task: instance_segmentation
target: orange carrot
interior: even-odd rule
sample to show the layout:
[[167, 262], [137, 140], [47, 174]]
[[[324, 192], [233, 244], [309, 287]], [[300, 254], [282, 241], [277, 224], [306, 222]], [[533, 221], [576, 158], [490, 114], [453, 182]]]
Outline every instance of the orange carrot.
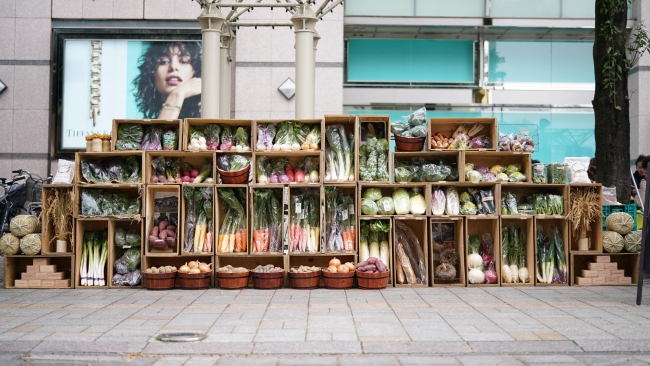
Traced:
[[253, 245], [252, 250], [253, 252], [257, 252], [258, 251], [259, 243], [259, 235], [258, 230], [254, 230], [253, 233]]
[[238, 252], [241, 252], [242, 250], [242, 242], [241, 231], [236, 231], [235, 236], [235, 240], [236, 244], [235, 246], [236, 250], [234, 251]]
[[270, 239], [270, 235], [268, 227], [267, 229], [263, 230], [264, 232], [264, 252], [268, 252], [269, 251]]
[[247, 251], [247, 231], [246, 229], [242, 229], [241, 231], [242, 243], [242, 251]]

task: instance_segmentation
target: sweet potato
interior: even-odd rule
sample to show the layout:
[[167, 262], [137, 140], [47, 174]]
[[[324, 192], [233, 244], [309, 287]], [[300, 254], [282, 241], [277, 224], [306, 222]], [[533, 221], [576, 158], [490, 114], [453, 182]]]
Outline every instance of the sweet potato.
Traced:
[[367, 259], [367, 263], [370, 264], [375, 264], [378, 259], [379, 258], [374, 257], [370, 257]]
[[152, 243], [160, 239], [156, 236], [152, 235], [148, 237], [150, 238], [149, 239], [150, 243]]
[[172, 225], [168, 225], [166, 228], [166, 230], [171, 231], [175, 233], [177, 231], [176, 227]]
[[159, 236], [160, 239], [166, 239], [168, 235], [167, 234], [167, 230], [161, 230]]
[[165, 230], [168, 225], [169, 225], [168, 221], [161, 221], [158, 225], [160, 230]]
[[156, 236], [156, 238], [159, 234], [159, 230], [158, 226], [154, 226], [152, 229], [151, 234], [152, 236]]
[[376, 263], [377, 270], [380, 272], [384, 272], [388, 269], [386, 264], [385, 264], [380, 260], [379, 259]]

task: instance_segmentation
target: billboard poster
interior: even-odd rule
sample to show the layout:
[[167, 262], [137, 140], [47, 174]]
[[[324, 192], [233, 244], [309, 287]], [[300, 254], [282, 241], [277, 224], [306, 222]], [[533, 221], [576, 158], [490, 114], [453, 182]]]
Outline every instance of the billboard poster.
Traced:
[[112, 119], [168, 119], [200, 117], [201, 69], [201, 42], [109, 40], [66, 40], [64, 45], [63, 66], [63, 100], [60, 148], [66, 150], [84, 149], [86, 145], [84, 136], [93, 133], [111, 133]]

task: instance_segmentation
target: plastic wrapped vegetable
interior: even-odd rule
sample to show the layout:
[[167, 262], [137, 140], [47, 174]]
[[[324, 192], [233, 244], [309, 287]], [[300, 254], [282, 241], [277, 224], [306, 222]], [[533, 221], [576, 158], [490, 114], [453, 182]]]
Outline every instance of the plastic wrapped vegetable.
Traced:
[[445, 211], [446, 203], [446, 198], [444, 192], [438, 187], [434, 189], [434, 191], [432, 195], [432, 214], [435, 215], [443, 215]]
[[138, 230], [134, 229], [131, 229], [127, 232], [126, 233], [125, 238], [127, 245], [134, 247], [141, 246], [141, 236]]
[[496, 177], [493, 173], [489, 172], [487, 172], [482, 176], [481, 181], [484, 182], [496, 182]]
[[229, 151], [233, 146], [233, 139], [232, 132], [230, 126], [226, 125], [221, 125], [221, 130], [222, 128], [220, 139], [221, 139], [221, 143], [219, 147], [219, 150], [225, 151]]
[[302, 143], [301, 148], [303, 150], [320, 150], [320, 139], [321, 133], [319, 125], [314, 125], [309, 132], [305, 139]]
[[482, 202], [482, 211], [479, 213], [488, 214], [496, 214], [496, 211], [494, 198], [494, 194], [492, 189], [486, 189], [480, 191], [480, 195]]
[[449, 187], [445, 190], [446, 204], [446, 209], [445, 211], [447, 215], [459, 215], [460, 211], [460, 202], [458, 193], [456, 187]]
[[533, 183], [544, 184], [548, 182], [547, 170], [545, 165], [541, 163], [537, 163], [532, 165], [532, 175], [533, 173], [532, 179]]
[[245, 152], [250, 151], [250, 147], [248, 134], [243, 127], [238, 127], [233, 137], [234, 149], [239, 152]]
[[269, 158], [265, 156], [257, 158], [255, 167], [256, 169], [256, 182], [262, 184], [266, 184], [270, 183], [270, 176], [271, 166]]
[[375, 201], [369, 199], [363, 198], [361, 204], [362, 213], [365, 215], [376, 215], [379, 209]]
[[229, 167], [228, 171], [236, 172], [246, 168], [250, 163], [249, 158], [249, 157], [241, 155], [234, 154], [229, 157]]
[[141, 254], [139, 249], [135, 248], [132, 248], [127, 250], [124, 254], [122, 258], [123, 258], [127, 267], [128, 271], [133, 271], [139, 267], [140, 265]]
[[468, 193], [470, 192], [462, 192], [459, 197], [460, 203], [462, 204], [466, 202], [472, 202], [473, 200], [472, 196]]
[[378, 208], [378, 214], [381, 215], [391, 215], [395, 213], [395, 210], [393, 200], [391, 197], [381, 197], [376, 203], [376, 204]]
[[499, 165], [495, 165], [490, 168], [490, 172], [496, 175], [500, 173], [504, 173], [505, 172], [505, 168], [503, 166]]
[[414, 177], [414, 167], [412, 166], [400, 166], [395, 168], [395, 181], [400, 183], [405, 182], [412, 182]]
[[410, 213], [410, 196], [408, 192], [403, 188], [399, 188], [394, 191], [392, 195], [394, 205], [395, 209], [395, 213], [398, 215], [405, 215]]
[[208, 124], [205, 129], [204, 134], [205, 132], [206, 145], [208, 150], [218, 150], [220, 141], [220, 137], [221, 127], [217, 124]]
[[526, 176], [520, 172], [518, 171], [516, 171], [509, 175], [509, 180], [513, 182], [523, 182], [526, 180]]
[[474, 149], [478, 149], [485, 148], [484, 146], [483, 139], [479, 137], [474, 137], [470, 142], [470, 148]]
[[382, 138], [377, 141], [377, 150], [378, 154], [377, 167], [377, 173], [374, 180], [381, 181], [389, 181], [388, 166], [388, 160], [389, 144], [387, 140]]
[[273, 140], [275, 136], [276, 130], [274, 124], [258, 124], [258, 133], [256, 149], [258, 151], [271, 151], [273, 147]]
[[509, 178], [507, 174], [503, 173], [498, 173], [496, 176], [496, 181], [499, 182], [508, 182], [510, 178]]
[[518, 164], [511, 164], [507, 166], [505, 172], [509, 176], [515, 172], [520, 172], [521, 168]]
[[446, 165], [424, 164], [422, 167], [424, 180], [427, 182], [436, 182], [445, 181], [451, 173], [451, 167]]
[[144, 131], [144, 135], [143, 139], [141, 143], [141, 150], [150, 150], [148, 151], [162, 150], [162, 146], [161, 139], [163, 131], [161, 125], [148, 125], [150, 126], [145, 126]]
[[177, 130], [167, 130], [162, 136], [162, 149], [165, 150], [178, 150], [178, 145], [179, 139]]
[[124, 124], [120, 124], [118, 128], [116, 146], [116, 150], [140, 150], [141, 144], [143, 137], [143, 126], [139, 124], [131, 124], [128, 123]]
[[[421, 244], [419, 240], [411, 228], [402, 221], [404, 220], [395, 220], [395, 235], [397, 244], [403, 247], [405, 256], [399, 255], [398, 260], [400, 260], [402, 267], [410, 265], [414, 273], [415, 283], [422, 284], [426, 283], [426, 271], [425, 260]], [[407, 278], [412, 277], [407, 275]], [[408, 283], [413, 284], [413, 282]]]
[[509, 192], [505, 195], [505, 205], [507, 212], [506, 214], [511, 215], [517, 215], [519, 214], [517, 206], [517, 199], [516, 197], [513, 193]]
[[127, 246], [126, 234], [126, 230], [122, 227], [117, 227], [115, 230], [114, 240], [114, 244], [117, 246], [122, 247]]
[[371, 180], [376, 180], [378, 169], [378, 161], [377, 140], [374, 136], [368, 139], [367, 144], [368, 155], [367, 162], [367, 173], [371, 178]]
[[477, 206], [472, 202], [466, 202], [461, 206], [459, 211], [461, 215], [475, 215], [478, 213]]
[[480, 181], [482, 177], [481, 173], [475, 170], [471, 170], [466, 172], [466, 180], [470, 182], [480, 182]]
[[426, 202], [423, 195], [420, 193], [416, 193], [410, 196], [410, 213], [416, 215], [420, 215], [425, 214], [426, 210]]
[[369, 199], [373, 201], [377, 201], [382, 198], [382, 196], [381, 189], [377, 188], [369, 188], [364, 191], [363, 196], [362, 198]]

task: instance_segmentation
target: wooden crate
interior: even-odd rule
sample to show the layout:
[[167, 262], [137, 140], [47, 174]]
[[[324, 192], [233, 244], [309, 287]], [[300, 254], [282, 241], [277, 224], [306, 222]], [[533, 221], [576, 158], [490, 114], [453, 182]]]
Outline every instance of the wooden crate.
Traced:
[[[551, 218], [565, 218], [568, 213], [569, 202], [568, 197], [568, 186], [560, 184], [544, 184], [524, 183], [522, 184], [501, 184], [501, 192], [500, 197], [504, 197], [509, 192], [514, 194], [517, 198], [517, 203], [524, 203], [524, 196], [538, 193], [543, 194], [552, 194], [562, 196], [564, 203], [564, 211], [562, 215], [550, 215], [534, 214], [535, 217], [544, 218], [546, 217]], [[511, 216], [517, 216], [516, 214]]]
[[[176, 247], [175, 249], [159, 250], [154, 248], [149, 242], [149, 233], [151, 233], [154, 223], [155, 204], [156, 194], [160, 193], [164, 195], [174, 196], [178, 197], [178, 209], [177, 213], [180, 226], [182, 221], [181, 208], [181, 185], [147, 185], [146, 192], [146, 199], [145, 210], [146, 214], [145, 227], [145, 231], [143, 237], [145, 241], [145, 251], [146, 255], [166, 256], [176, 256], [179, 254], [180, 246], [180, 239], [177, 235]], [[177, 234], [180, 232], [177, 225]]]
[[144, 254], [142, 251], [143, 245], [146, 240], [147, 236], [144, 235], [142, 221], [121, 220], [115, 219], [110, 219], [108, 223], [108, 229], [109, 241], [108, 239], [109, 250], [107, 264], [108, 276], [109, 280], [107, 282], [109, 288], [126, 289], [138, 289], [142, 288], [142, 277], [138, 286], [130, 286], [112, 285], [112, 277], [116, 274], [114, 266], [115, 261], [123, 256], [124, 254], [129, 248], [125, 247], [120, 247], [115, 245], [115, 230], [119, 227], [126, 229], [128, 231], [133, 229], [139, 232], [141, 237], [141, 243], [139, 249], [141, 253], [140, 263], [142, 268]]
[[459, 125], [466, 125], [469, 130], [473, 125], [478, 124], [483, 125], [483, 129], [477, 135], [485, 135], [489, 137], [492, 143], [492, 148], [488, 149], [468, 149], [468, 151], [496, 151], [498, 140], [497, 118], [429, 118], [428, 125], [428, 139], [426, 143], [428, 150], [437, 150], [431, 146], [431, 135], [438, 132], [450, 138]]
[[[179, 145], [177, 151], [181, 149], [182, 143], [180, 140], [183, 132], [182, 129], [182, 120], [178, 119], [169, 120], [155, 119], [113, 119], [112, 130], [111, 151], [122, 151], [116, 149], [116, 142], [118, 137], [118, 131], [119, 125], [124, 124], [156, 125], [160, 125], [164, 126], [163, 133], [170, 129], [178, 131], [179, 141]], [[132, 150], [135, 151], [143, 151], [141, 150]]]
[[535, 217], [535, 256], [536, 260], [535, 271], [535, 280], [536, 286], [568, 286], [568, 279], [566, 284], [545, 284], [537, 282], [537, 274], [539, 270], [539, 266], [537, 264], [538, 253], [537, 248], [537, 230], [541, 227], [544, 235], [547, 236], [551, 234], [551, 229], [554, 227], [558, 227], [562, 236], [563, 244], [568, 270], [567, 276], [569, 276], [571, 269], [569, 254], [569, 232], [567, 219], [561, 218], [553, 218], [547, 217], [545, 218]]
[[[148, 254], [143, 257], [142, 269], [143, 273], [147, 269], [153, 267], [170, 266], [174, 266], [178, 269], [182, 265], [186, 264], [191, 261], [199, 261], [210, 265], [213, 270], [211, 274], [211, 283], [210, 287], [215, 287], [215, 277], [214, 273], [215, 263], [215, 257], [211, 256], [185, 256], [167, 257], [153, 256]], [[177, 276], [175, 288], [180, 288], [180, 281]], [[144, 287], [144, 279], [143, 277], [142, 282]]]
[[[107, 194], [126, 194], [133, 198], [138, 197], [141, 204], [140, 211], [140, 216], [144, 215], [144, 211], [142, 203], [143, 202], [145, 186], [137, 184], [130, 184], [126, 185], [119, 185], [98, 187], [86, 185], [75, 185], [75, 201], [73, 213], [73, 218], [89, 218], [89, 217], [81, 215], [81, 195], [83, 190], [100, 190]], [[134, 219], [138, 219], [136, 216]]]
[[212, 169], [209, 178], [213, 178], [215, 182], [217, 177], [216, 172], [216, 156], [214, 152], [198, 152], [192, 153], [176, 151], [150, 151], [145, 154], [145, 164], [143, 165], [144, 177], [145, 180], [148, 185], [162, 185], [175, 184], [173, 183], [150, 183], [154, 172], [152, 165], [152, 161], [158, 157], [173, 158], [180, 158], [181, 166], [181, 172], [182, 170], [182, 164], [187, 163], [191, 165], [195, 168], [200, 171], [206, 160], [212, 162]]
[[[511, 164], [519, 165], [521, 168], [520, 172], [526, 176], [526, 180], [525, 183], [532, 183], [532, 153], [522, 153], [498, 151], [464, 151], [464, 164], [473, 163], [475, 167], [484, 166], [490, 169], [495, 165], [499, 165], [506, 167]], [[522, 183], [501, 183], [504, 184], [511, 184], [516, 185]], [[463, 165], [463, 176], [466, 172]]]
[[[299, 188], [289, 187], [288, 191], [289, 198], [288, 203], [288, 226], [289, 232], [285, 240], [288, 246], [289, 253], [293, 252], [291, 244], [291, 239], [290, 232], [292, 225], [292, 217], [293, 213], [292, 197], [300, 194], [303, 192], [316, 192], [318, 199], [319, 207], [323, 208], [324, 199], [323, 186], [319, 187]], [[316, 251], [307, 253], [321, 253], [323, 248], [322, 239], [323, 235], [322, 234], [323, 229], [322, 225], [323, 221], [323, 210], [318, 208], [318, 221], [321, 226], [318, 237], [318, 243], [316, 247]], [[296, 214], [300, 215], [304, 214], [304, 207], [302, 207], [302, 213], [296, 211]]]
[[[69, 289], [74, 288], [75, 268], [75, 256], [71, 253], [65, 256], [59, 255], [55, 256], [49, 255], [39, 255], [35, 256], [15, 255], [5, 256], [4, 261], [4, 286], [6, 289], [25, 288], [44, 288], [40, 286], [31, 286], [27, 283], [27, 287], [19, 287], [15, 286], [15, 281], [21, 279], [21, 274], [27, 271], [27, 267], [33, 265], [35, 259], [49, 259], [51, 265], [56, 265], [57, 272], [63, 272], [64, 278], [68, 282], [66, 287], [58, 287], [56, 288]], [[52, 290], [52, 287], [47, 288]]]
[[[206, 125], [215, 124], [228, 125], [231, 129], [233, 136], [238, 127], [242, 127], [247, 131], [249, 144], [252, 152], [253, 149], [252, 128], [253, 121], [244, 119], [220, 119], [198, 118], [185, 118], [183, 125], [182, 134], [180, 144], [183, 146], [179, 148], [184, 151], [197, 152], [189, 149], [189, 132], [190, 128], [195, 128], [202, 129], [206, 127]], [[202, 151], [212, 151], [210, 150], [199, 150]], [[224, 152], [220, 150], [215, 150], [219, 152]], [[235, 151], [227, 151], [231, 153]]]
[[[75, 184], [88, 185], [100, 187], [105, 186], [113, 186], [121, 184], [125, 184], [129, 185], [139, 183], [145, 183], [144, 178], [144, 168], [145, 164], [144, 153], [141, 151], [113, 151], [109, 152], [77, 152], [75, 155], [75, 169], [74, 180]], [[108, 184], [100, 183], [92, 183], [87, 181], [83, 176], [81, 166], [81, 161], [84, 160], [103, 161], [116, 157], [126, 157], [129, 156], [136, 156], [140, 162], [140, 178], [138, 182], [132, 182], [126, 183], [122, 182], [106, 183]]]
[[482, 190], [491, 189], [494, 197], [495, 214], [461, 215], [458, 216], [466, 216], [470, 217], [474, 216], [483, 217], [497, 217], [501, 211], [501, 193], [502, 187], [500, 184], [493, 182], [444, 182], [446, 183], [439, 182], [437, 183], [426, 183], [429, 187], [429, 197], [427, 200], [427, 213], [432, 216], [432, 210], [431, 199], [436, 187], [440, 187], [444, 192], [449, 187], [456, 187], [459, 196], [464, 192], [470, 192], [475, 189]]
[[[108, 288], [108, 286], [112, 277], [109, 277], [109, 267], [113, 265], [113, 263], [107, 261], [104, 270], [104, 275], [106, 279], [106, 286], [81, 286], [81, 271], [82, 249], [84, 242], [84, 235], [85, 231], [95, 231], [108, 230], [110, 219], [106, 218], [91, 218], [89, 219], [78, 219], [76, 220], [75, 261], [75, 267], [74, 288], [97, 289]], [[111, 249], [110, 240], [110, 232], [109, 234], [109, 258], [112, 247]]]
[[215, 207], [214, 211], [215, 215], [214, 221], [215, 239], [215, 244], [218, 243], [219, 234], [226, 216], [227, 207], [224, 207], [223, 202], [219, 196], [219, 191], [225, 188], [236, 189], [243, 189], [246, 199], [243, 205], [245, 212], [245, 226], [247, 235], [245, 239], [246, 247], [245, 251], [238, 253], [228, 253], [220, 252], [218, 246], [215, 245], [215, 252], [219, 255], [223, 254], [248, 255], [251, 244], [251, 228], [253, 226], [249, 224], [251, 216], [249, 207], [251, 203], [250, 198], [250, 190], [247, 184], [235, 185], [229, 185], [221, 184], [216, 186], [215, 193]]
[[[603, 253], [603, 247], [602, 240], [603, 222], [602, 215], [597, 215], [596, 219], [591, 225], [591, 229], [588, 233], [589, 245], [590, 250], [581, 252], [579, 253]], [[571, 206], [570, 195], [573, 190], [580, 188], [590, 188], [596, 191], [600, 198], [600, 206], [602, 207], [602, 184], [570, 184], [568, 187], [569, 202], [567, 207], [567, 211]], [[573, 230], [569, 230], [570, 246], [572, 252], [578, 252], [578, 238], [574, 235]], [[570, 222], [568, 227], [571, 227]]]
[[[322, 150], [323, 151], [321, 165], [323, 167], [322, 171], [324, 175], [323, 180], [326, 183], [352, 183], [356, 182], [356, 171], [359, 161], [359, 155], [358, 130], [357, 117], [354, 115], [325, 115], [323, 127], [321, 132]], [[346, 135], [352, 134], [354, 143], [351, 147], [351, 161], [353, 165], [351, 173], [355, 179], [354, 181], [346, 180], [339, 180], [335, 177], [331, 177], [327, 180], [327, 163], [326, 148], [329, 144], [326, 137], [326, 131], [328, 127], [335, 125], [342, 125], [346, 131]]]
[[47, 199], [53, 194], [55, 190], [64, 190], [72, 192], [73, 196], [73, 208], [75, 205], [76, 200], [74, 196], [75, 192], [73, 185], [60, 185], [44, 185], [42, 189], [42, 218], [41, 239], [42, 237], [41, 252], [42, 255], [58, 255], [67, 256], [74, 255], [75, 239], [75, 221], [73, 217], [70, 218], [72, 226], [72, 231], [65, 239], [67, 243], [66, 248], [66, 253], [56, 253], [56, 247], [55, 232], [53, 224], [45, 217], [45, 213], [47, 210]]
[[[474, 284], [470, 283], [468, 278], [467, 285], [469, 287], [486, 286], [498, 287], [501, 282], [501, 259], [499, 254], [501, 253], [500, 244], [501, 242], [499, 221], [499, 217], [475, 216], [465, 216], [465, 244], [465, 263], [467, 263], [467, 259], [469, 255], [469, 236], [482, 236], [489, 233], [493, 240], [493, 249], [491, 255], [494, 258], [495, 266], [494, 270], [497, 276], [497, 283], [493, 284]], [[470, 269], [466, 268], [464, 270], [468, 273]]]
[[411, 152], [396, 152], [392, 153], [392, 165], [393, 169], [391, 171], [392, 182], [396, 184], [404, 184], [395, 180], [395, 169], [398, 165], [399, 162], [406, 161], [415, 161], [423, 159], [428, 162], [438, 164], [442, 161], [444, 161], [452, 166], [456, 167], [458, 171], [458, 180], [454, 181], [448, 180], [433, 183], [465, 182], [464, 175], [460, 173], [464, 170], [464, 166], [462, 152], [457, 150], [446, 150], [444, 151], [433, 151]]
[[[395, 282], [394, 277], [395, 272], [394, 257], [394, 233], [395, 227], [393, 221], [390, 217], [383, 217], [382, 220], [387, 220], [390, 226], [390, 229], [387, 233], [388, 242], [389, 246], [388, 250], [389, 252], [389, 263], [385, 263], [389, 269], [389, 286], [394, 286]], [[375, 220], [379, 218], [371, 217], [364, 217], [358, 216], [357, 222], [358, 222], [357, 248], [360, 248], [361, 227], [361, 223], [364, 221]], [[360, 262], [362, 261], [361, 255], [361, 251], [362, 250], [358, 249], [357, 261]], [[370, 238], [368, 238], [368, 244], [370, 244]], [[381, 237], [379, 240], [381, 241]]]
[[[465, 240], [463, 217], [429, 218], [429, 242], [428, 246], [430, 271], [429, 275], [430, 281], [433, 287], [466, 287], [465, 252], [464, 244]], [[457, 264], [455, 265], [457, 274], [455, 280], [450, 282], [444, 281], [435, 277], [435, 270], [440, 264], [439, 257], [439, 253], [433, 251], [433, 236], [436, 224], [454, 224], [454, 229], [453, 236], [454, 240], [453, 244], [459, 259]]]
[[[362, 217], [378, 218], [387, 217], [389, 218], [393, 216], [414, 217], [424, 217], [431, 211], [431, 196], [430, 185], [426, 183], [408, 183], [396, 185], [397, 184], [379, 183], [360, 183], [359, 185], [357, 197], [357, 214]], [[424, 196], [426, 204], [426, 210], [424, 214], [420, 215], [415, 215], [411, 214], [405, 215], [364, 215], [361, 211], [361, 204], [364, 192], [371, 188], [379, 188], [382, 193], [382, 197], [391, 197], [395, 189], [402, 188], [408, 191], [414, 188], [420, 189], [420, 191]]]
[[[392, 252], [393, 257], [392, 261], [395, 265], [393, 267], [393, 276], [395, 276], [395, 287], [428, 287], [430, 282], [429, 271], [428, 248], [428, 241], [427, 231], [428, 221], [426, 217], [408, 218], [400, 216], [396, 216], [394, 225], [392, 229], [394, 246]], [[407, 225], [413, 232], [417, 238], [423, 254], [422, 260], [425, 266], [425, 284], [407, 284], [409, 283], [399, 284], [397, 280], [397, 266], [396, 264], [398, 260], [397, 251], [397, 245], [398, 241], [396, 233], [396, 224], [399, 221]], [[410, 261], [412, 266], [414, 264]]]
[[[249, 253], [252, 256], [278, 256], [282, 257], [284, 254], [284, 243], [286, 242], [287, 226], [288, 221], [284, 221], [286, 214], [286, 207], [284, 203], [286, 201], [285, 188], [279, 187], [274, 188], [262, 186], [253, 186], [251, 189], [251, 201], [249, 209], [251, 213], [250, 217], [251, 223], [250, 227]], [[255, 252], [253, 236], [253, 233], [255, 229], [255, 222], [254, 220], [255, 216], [254, 209], [255, 211], [256, 193], [257, 189], [268, 189], [278, 196], [283, 209], [282, 216], [283, 214], [283, 221], [281, 226], [282, 240], [282, 250], [279, 252]]]
[[360, 233], [358, 229], [357, 219], [358, 215], [357, 204], [357, 187], [355, 183], [338, 183], [336, 184], [326, 184], [323, 191], [323, 196], [325, 212], [322, 228], [323, 236], [324, 240], [323, 249], [325, 253], [335, 254], [346, 253], [345, 251], [336, 251], [328, 250], [327, 245], [330, 239], [330, 236], [327, 227], [327, 215], [329, 214], [329, 210], [327, 206], [327, 187], [336, 187], [342, 190], [343, 196], [352, 196], [353, 202], [352, 207], [348, 207], [348, 215], [353, 225], [356, 229], [356, 235], [354, 243], [354, 251], [348, 251], [347, 254], [353, 254], [357, 253], [359, 235]]
[[501, 217], [501, 222], [500, 226], [501, 234], [501, 244], [499, 254], [503, 260], [504, 256], [503, 249], [503, 230], [504, 228], [513, 226], [523, 230], [524, 238], [524, 243], [526, 250], [526, 254], [525, 258], [528, 271], [530, 277], [528, 283], [517, 282], [519, 283], [506, 283], [501, 277], [501, 286], [535, 286], [535, 276], [536, 260], [535, 251], [536, 247], [535, 236], [535, 228], [533, 216], [522, 216], [517, 218], [511, 217]]
[[[582, 276], [582, 271], [588, 269], [588, 264], [590, 263], [597, 262], [599, 257], [609, 256], [612, 263], [616, 263], [618, 270], [623, 270], [624, 276], [631, 278], [631, 283], [626, 283], [620, 282], [615, 285], [622, 286], [634, 286], [638, 285], [638, 274], [640, 257], [639, 253], [594, 253], [572, 252], [570, 258], [570, 277], [572, 286], [578, 286], [579, 285], [577, 278]], [[599, 283], [593, 285], [606, 285], [606, 283]]]
[[[374, 136], [378, 138], [386, 138], [391, 144], [390, 125], [390, 115], [358, 115], [358, 119], [357, 126], [358, 126], [357, 139], [359, 146], [366, 144], [369, 136]], [[389, 155], [387, 161], [388, 165], [389, 179], [390, 181], [391, 171], [393, 170], [392, 166], [392, 160], [390, 154], [391, 149], [389, 146]], [[359, 164], [355, 164], [355, 174], [357, 182], [362, 182], [359, 172]], [[388, 183], [385, 181], [380, 182], [370, 182], [373, 183]]]
[[213, 231], [212, 242], [212, 250], [205, 252], [195, 253], [197, 252], [185, 252], [185, 239], [187, 228], [186, 220], [187, 216], [186, 208], [187, 204], [185, 196], [182, 190], [186, 187], [187, 183], [181, 186], [180, 191], [181, 195], [179, 198], [179, 227], [177, 230], [178, 237], [179, 251], [182, 256], [213, 256], [215, 251], [215, 244], [217, 240], [217, 233], [215, 230], [215, 210], [216, 206], [215, 201], [215, 196], [214, 185], [210, 183], [189, 184], [190, 187], [197, 188], [206, 188], [212, 191], [212, 202], [213, 212], [212, 217], [206, 218], [208, 226], [212, 221], [212, 226], [207, 227]]
[[[258, 126], [261, 124], [278, 124], [289, 121], [292, 122], [299, 122], [303, 124], [314, 125], [319, 125], [321, 132], [321, 137], [323, 132], [323, 119], [293, 119], [289, 120], [281, 119], [271, 119], [259, 120], [253, 121], [252, 132], [253, 142], [252, 146], [252, 151], [257, 152], [264, 152], [256, 148], [257, 144]], [[321, 139], [319, 150], [299, 150], [302, 151], [322, 151], [324, 148], [324, 142], [322, 138]], [[284, 154], [293, 152], [283, 151]]]
[[[321, 151], [297, 151], [295, 152], [256, 152], [253, 154], [252, 167], [253, 186], [273, 188], [275, 187], [292, 186], [321, 186], [324, 174], [324, 166], [320, 163], [322, 160]], [[262, 156], [272, 160], [283, 158], [287, 158], [293, 167], [295, 173], [296, 165], [305, 160], [305, 158], [310, 157], [317, 160], [319, 164], [319, 177], [318, 182], [314, 183], [259, 183], [257, 179], [257, 162]], [[309, 173], [305, 172], [306, 179]], [[268, 172], [268, 173], [270, 177], [270, 172]]]

